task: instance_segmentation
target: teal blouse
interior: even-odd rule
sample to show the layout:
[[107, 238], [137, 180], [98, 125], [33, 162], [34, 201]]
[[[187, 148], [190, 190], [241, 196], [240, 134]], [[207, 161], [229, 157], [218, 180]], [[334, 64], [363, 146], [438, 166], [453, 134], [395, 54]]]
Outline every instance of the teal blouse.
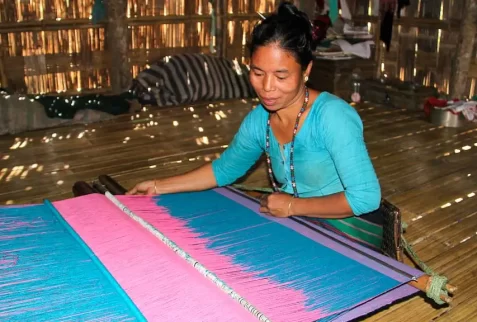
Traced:
[[[316, 99], [295, 138], [294, 162], [296, 183], [299, 197], [320, 197], [344, 191], [345, 195], [350, 206], [356, 216], [368, 213], [378, 209], [381, 198], [380, 185], [364, 142], [362, 122], [356, 110], [343, 100], [327, 92], [322, 92]], [[231, 184], [244, 175], [257, 161], [265, 150], [267, 120], [269, 113], [262, 105], [258, 105], [246, 116], [232, 142], [219, 158], [213, 161], [212, 166], [218, 186], [225, 186]], [[279, 186], [283, 192], [293, 194], [290, 169], [290, 143], [281, 146], [270, 130], [270, 154], [273, 172]]]

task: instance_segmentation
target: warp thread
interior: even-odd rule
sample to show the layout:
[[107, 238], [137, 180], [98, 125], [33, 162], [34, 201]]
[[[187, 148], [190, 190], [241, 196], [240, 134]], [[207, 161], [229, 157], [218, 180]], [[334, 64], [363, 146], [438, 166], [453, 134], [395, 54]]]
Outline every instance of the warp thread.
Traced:
[[61, 215], [51, 202], [48, 200], [44, 200], [44, 204], [47, 206], [57, 219], [58, 221], [62, 223], [65, 229], [70, 233], [72, 237], [78, 241], [78, 242], [90, 257], [93, 262], [100, 268], [106, 278], [115, 288], [131, 310], [138, 317], [140, 321], [146, 321], [145, 317], [144, 317], [140, 311], [125, 291], [121, 287], [98, 258], [96, 257], [94, 253], [89, 247], [89, 246], [82, 242], [82, 239]]
[[[446, 289], [446, 285], [448, 281], [448, 278], [442, 275], [437, 274], [426, 264], [420, 259], [406, 239], [401, 235], [403, 246], [409, 255], [423, 271], [427, 274], [431, 276], [430, 284], [426, 293], [426, 296], [433, 300], [440, 305], [444, 304], [446, 303], [440, 299], [441, 294], [448, 296], [448, 293]], [[271, 188], [251, 187], [244, 185], [238, 184], [234, 184], [233, 187], [240, 190], [261, 192], [266, 193], [270, 193], [274, 191]], [[401, 226], [401, 232], [403, 233], [407, 230], [408, 226], [406, 222], [402, 221]]]
[[14, 254], [4, 253], [0, 255], [0, 269], [7, 269], [16, 266], [18, 262], [18, 255]]
[[256, 308], [243, 297], [237, 293], [224, 282], [216, 275], [210, 271], [199, 262], [183, 250], [176, 244], [159, 231], [149, 223], [135, 214], [127, 207], [123, 204], [113, 195], [108, 190], [105, 195], [105, 196], [132, 219], [141, 225], [190, 264], [202, 274], [217, 285], [222, 290], [228, 294], [241, 305], [261, 321], [270, 322], [270, 320], [260, 311]]

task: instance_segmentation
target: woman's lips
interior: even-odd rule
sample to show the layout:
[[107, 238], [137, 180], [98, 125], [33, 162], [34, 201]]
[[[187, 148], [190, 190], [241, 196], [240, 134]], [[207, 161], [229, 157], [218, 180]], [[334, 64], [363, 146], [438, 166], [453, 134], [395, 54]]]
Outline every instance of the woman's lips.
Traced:
[[262, 102], [266, 105], [269, 106], [273, 106], [277, 101], [277, 99], [275, 98], [262, 98]]

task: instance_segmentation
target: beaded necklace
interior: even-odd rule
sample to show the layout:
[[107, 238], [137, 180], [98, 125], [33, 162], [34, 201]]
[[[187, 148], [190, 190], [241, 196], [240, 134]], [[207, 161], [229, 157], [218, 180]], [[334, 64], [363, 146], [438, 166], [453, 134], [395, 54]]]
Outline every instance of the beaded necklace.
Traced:
[[[300, 119], [306, 108], [308, 104], [309, 98], [309, 92], [307, 87], [305, 85], [305, 97], [303, 105], [297, 115], [296, 122], [293, 131], [293, 135], [291, 143], [290, 152], [290, 168], [291, 174], [292, 186], [294, 193], [294, 197], [298, 199], [298, 193], [295, 180], [295, 172], [293, 160], [295, 139], [299, 124]], [[268, 169], [268, 173], [273, 186], [274, 191], [278, 192], [279, 190], [273, 176], [271, 161], [270, 156], [270, 132], [271, 124], [270, 126], [271, 113], [268, 118], [267, 124], [266, 137], [266, 151]]]

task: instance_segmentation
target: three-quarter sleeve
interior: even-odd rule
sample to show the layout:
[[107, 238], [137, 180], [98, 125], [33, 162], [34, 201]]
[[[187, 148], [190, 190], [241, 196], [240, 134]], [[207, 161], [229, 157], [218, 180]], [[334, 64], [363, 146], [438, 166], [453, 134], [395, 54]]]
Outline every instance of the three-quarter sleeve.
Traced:
[[332, 158], [343, 186], [344, 190], [345, 196], [354, 214], [357, 216], [371, 212], [379, 208], [381, 197], [381, 192], [380, 185], [365, 144], [363, 132], [363, 125], [359, 115], [356, 110], [344, 101], [340, 99], [332, 99], [323, 106], [320, 114], [321, 134], [325, 146]]
[[212, 168], [218, 186], [221, 187], [231, 184], [246, 174], [246, 173], [257, 161], [263, 152], [263, 145], [261, 142], [262, 139], [260, 135], [261, 130], [264, 126], [263, 122], [266, 121], [263, 114], [266, 113], [260, 105], [246, 115], [240, 127], [229, 146], [225, 150], [220, 157], [212, 162]]

